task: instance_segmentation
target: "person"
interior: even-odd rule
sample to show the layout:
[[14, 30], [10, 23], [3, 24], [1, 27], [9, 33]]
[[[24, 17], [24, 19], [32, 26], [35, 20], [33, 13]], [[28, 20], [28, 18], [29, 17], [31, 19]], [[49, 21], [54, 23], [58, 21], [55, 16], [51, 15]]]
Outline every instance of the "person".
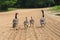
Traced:
[[44, 17], [44, 10], [40, 10], [42, 11], [42, 17]]
[[17, 16], [18, 12], [17, 14], [16, 12], [15, 17], [13, 20], [13, 28], [14, 28], [18, 29], [16, 28], [18, 25], [18, 21]]
[[40, 22], [41, 26], [45, 25], [45, 18], [42, 17], [40, 20]]
[[42, 19], [41, 17], [40, 22], [41, 26], [45, 25], [45, 21], [44, 10], [40, 10], [42, 11]]
[[30, 27], [33, 26], [34, 26], [34, 20], [31, 15], [30, 23]]
[[27, 16], [26, 19], [24, 22], [24, 27], [27, 28], [29, 23], [28, 22]]

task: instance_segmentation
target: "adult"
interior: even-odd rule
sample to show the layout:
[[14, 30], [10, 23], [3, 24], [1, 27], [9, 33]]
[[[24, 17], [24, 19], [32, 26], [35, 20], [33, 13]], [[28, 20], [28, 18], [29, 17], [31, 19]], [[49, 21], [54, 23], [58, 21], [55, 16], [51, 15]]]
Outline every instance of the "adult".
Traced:
[[18, 25], [18, 21], [17, 17], [18, 13], [17, 14], [16, 12], [15, 17], [13, 20], [13, 28], [16, 28]]
[[40, 10], [42, 11], [42, 19], [41, 17], [40, 22], [41, 26], [45, 25], [45, 21], [44, 10]]

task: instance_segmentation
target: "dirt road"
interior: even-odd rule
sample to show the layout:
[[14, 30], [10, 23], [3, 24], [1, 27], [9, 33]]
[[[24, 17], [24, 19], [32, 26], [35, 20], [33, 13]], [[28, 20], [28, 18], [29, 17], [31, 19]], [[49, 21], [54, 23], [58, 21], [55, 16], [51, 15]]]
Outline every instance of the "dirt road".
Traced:
[[[40, 9], [21, 9], [17, 10], [8, 12], [4, 12], [0, 13], [0, 40], [60, 40], [60, 22], [59, 18], [54, 16], [48, 13], [50, 13], [50, 12], [46, 10], [45, 9], [45, 13], [46, 25], [44, 27], [40, 27], [39, 21], [40, 21], [42, 15]], [[35, 26], [33, 27], [29, 27], [26, 31], [24, 28], [23, 23], [25, 19], [25, 17], [28, 17], [28, 20], [29, 22], [31, 15], [35, 21]], [[12, 21], [14, 18], [14, 16], [16, 12], [20, 14], [18, 14], [19, 23], [19, 27], [18, 25], [19, 29], [17, 30], [12, 29]]]

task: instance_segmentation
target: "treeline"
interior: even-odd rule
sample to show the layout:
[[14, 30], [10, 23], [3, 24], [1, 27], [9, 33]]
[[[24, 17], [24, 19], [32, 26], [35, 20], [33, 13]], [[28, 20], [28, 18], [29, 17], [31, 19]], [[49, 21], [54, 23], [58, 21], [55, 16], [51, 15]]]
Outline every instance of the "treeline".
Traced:
[[0, 10], [9, 10], [7, 9], [11, 7], [16, 8], [37, 8], [44, 7], [48, 7], [56, 5], [60, 5], [60, 0], [0, 0]]
[[19, 5], [15, 7], [19, 7], [20, 4], [20, 7], [27, 8], [33, 8], [40, 7], [44, 7], [51, 6], [55, 4], [54, 0], [18, 0], [16, 4], [14, 5]]

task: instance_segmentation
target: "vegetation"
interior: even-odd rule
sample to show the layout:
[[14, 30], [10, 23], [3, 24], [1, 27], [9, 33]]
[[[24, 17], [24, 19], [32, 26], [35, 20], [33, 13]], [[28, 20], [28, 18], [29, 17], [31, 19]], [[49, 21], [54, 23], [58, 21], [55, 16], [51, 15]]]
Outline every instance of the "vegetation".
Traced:
[[56, 11], [60, 11], [60, 6], [55, 6], [50, 9], [51, 10]]
[[8, 10], [8, 8], [13, 6], [16, 2], [18, 0], [0, 0], [0, 10]]
[[[55, 4], [54, 0], [17, 0], [16, 4], [15, 4], [15, 7], [22, 7], [22, 8], [36, 8], [36, 7], [39, 7], [40, 8], [40, 7], [48, 7], [48, 6], [51, 6]], [[16, 6], [17, 5], [17, 6]]]
[[37, 8], [46, 7], [50, 7], [56, 5], [60, 5], [60, 0], [0, 0], [0, 10], [9, 10], [9, 8]]

